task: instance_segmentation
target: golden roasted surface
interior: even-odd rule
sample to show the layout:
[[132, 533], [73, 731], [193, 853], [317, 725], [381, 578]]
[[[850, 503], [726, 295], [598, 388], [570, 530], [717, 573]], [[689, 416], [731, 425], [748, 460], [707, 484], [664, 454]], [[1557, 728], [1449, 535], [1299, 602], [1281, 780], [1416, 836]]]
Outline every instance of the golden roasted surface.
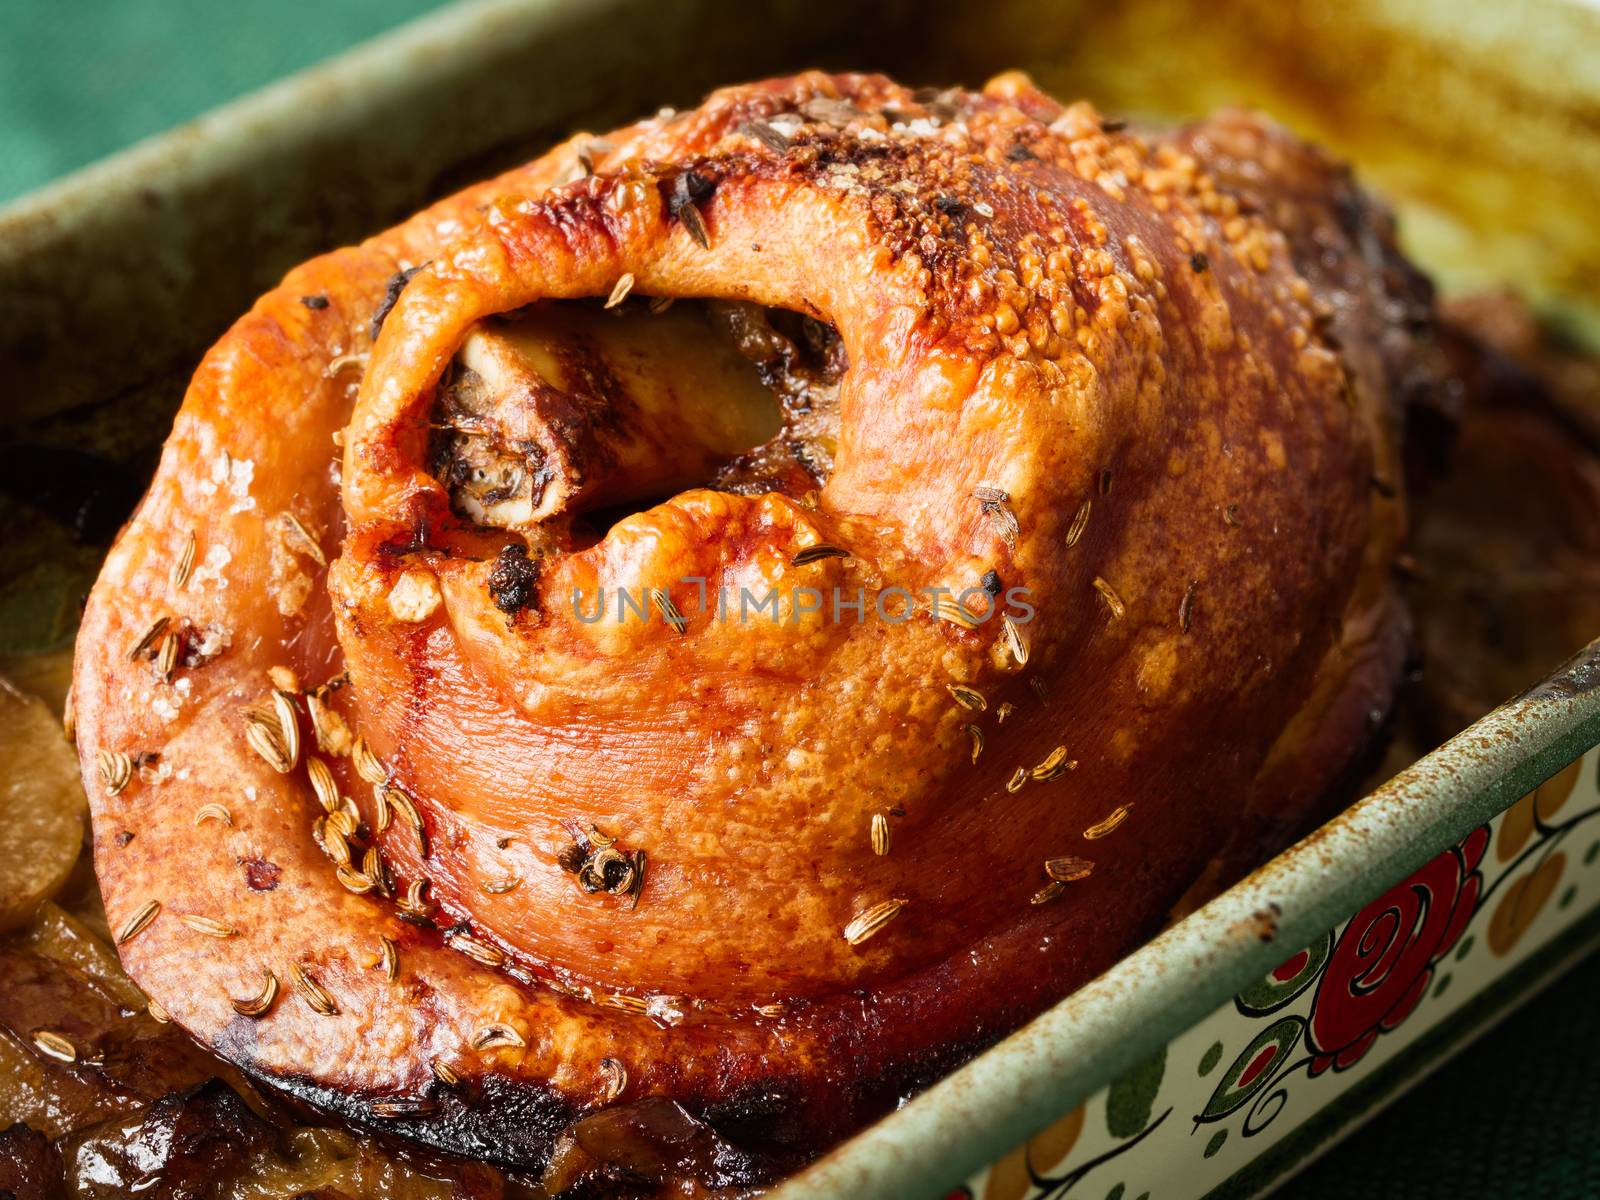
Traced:
[[[1335, 164], [1254, 117], [1231, 113], [1170, 139], [1135, 135], [1006, 75], [980, 93], [914, 94], [880, 77], [809, 75], [718, 92], [699, 109], [568, 144], [368, 242], [299, 267], [217, 345], [198, 370], [149, 494], [109, 558], [83, 620], [74, 693], [106, 908], [132, 975], [183, 1026], [236, 1063], [361, 1120], [497, 1160], [539, 1165], [573, 1116], [615, 1101], [674, 1100], [739, 1147], [702, 1155], [711, 1183], [742, 1184], [793, 1164], [1101, 970], [1156, 926], [1197, 878], [1255, 858], [1359, 758], [1400, 654], [1387, 574], [1399, 540], [1398, 395], [1432, 378], [1413, 341], [1428, 329], [1427, 291], [1394, 256], [1387, 223]], [[499, 314], [623, 290], [642, 298], [709, 298], [789, 310], [835, 330], [847, 367], [824, 413], [758, 470], [652, 502], [644, 476], [678, 487], [682, 464], [748, 446], [759, 420], [725, 437], [638, 392], [606, 411], [540, 389], [481, 341]], [[474, 525], [438, 469], [440, 411], [466, 368], [526, 399], [485, 410], [522, 427], [543, 493], [504, 523]], [[865, 589], [869, 611], [715, 620], [690, 578], [738, 590]], [[950, 621], [929, 610], [926, 588], [1024, 595], [1031, 620]], [[585, 621], [600, 590], [651, 591], [650, 619]], [[96, 777], [98, 753], [157, 757], [113, 796]], [[920, 596], [908, 620], [875, 619], [870, 597], [889, 588]], [[646, 507], [604, 527], [594, 511], [641, 495]], [[1044, 864], [1069, 855], [1092, 865], [1055, 881]], [[1269, 778], [1295, 782], [1283, 816]]]

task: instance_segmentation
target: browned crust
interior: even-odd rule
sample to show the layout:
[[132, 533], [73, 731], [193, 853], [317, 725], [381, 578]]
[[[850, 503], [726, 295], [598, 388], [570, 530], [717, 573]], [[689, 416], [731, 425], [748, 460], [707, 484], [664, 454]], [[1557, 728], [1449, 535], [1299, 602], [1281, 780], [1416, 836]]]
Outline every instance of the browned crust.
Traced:
[[[429, 1106], [399, 1132], [502, 1162], [539, 1163], [558, 1127], [605, 1097], [604, 1058], [627, 1065], [625, 1101], [663, 1095], [739, 1129], [753, 1178], [824, 1146], [1097, 973], [1149, 932], [1229, 837], [1254, 779], [1316, 678], [1361, 576], [1386, 575], [1394, 541], [1371, 516], [1372, 462], [1394, 458], [1387, 367], [1334, 354], [1280, 229], [1247, 212], [1178, 146], [1106, 131], [1086, 105], [1065, 109], [1016, 78], [927, 100], [878, 77], [808, 75], [719, 92], [698, 111], [616, 132], [574, 183], [576, 139], [526, 168], [457, 195], [385, 235], [299, 267], [212, 350], [197, 373], [150, 492], [109, 559], [84, 616], [75, 682], [79, 743], [93, 800], [97, 865], [114, 929], [155, 898], [162, 914], [120, 949], [131, 974], [187, 1029], [240, 1065], [360, 1121], [402, 1098]], [[830, 320], [848, 350], [837, 466], [818, 502], [690, 491], [623, 524], [597, 546], [546, 561], [542, 610], [507, 622], [484, 587], [481, 538], [454, 522], [423, 467], [427, 392], [472, 321], [543, 297], [605, 295], [625, 269], [643, 293], [752, 299]], [[792, 575], [788, 556], [814, 540], [846, 544], [854, 557], [811, 565], [807, 584], [973, 585], [991, 568], [1038, 607], [1025, 671], [998, 650], [998, 624], [971, 632], [923, 617], [898, 626], [817, 627], [744, 641], [692, 617], [689, 629], [581, 627], [553, 597], [630, 573]], [[391, 901], [344, 891], [308, 832], [318, 810], [302, 773], [278, 776], [245, 744], [240, 708], [264, 701], [275, 665], [317, 685], [349, 666], [354, 682], [331, 696], [420, 800], [429, 856], [396, 824], [380, 840], [399, 886], [426, 870], [442, 915], [509, 954], [512, 971], [492, 971], [397, 915]], [[579, 813], [650, 852], [651, 874], [637, 909], [584, 895], [554, 862], [563, 821]], [[191, 633], [225, 626], [229, 649], [165, 684], [126, 652], [161, 614]], [[523, 886], [502, 898], [474, 888], [482, 854], [510, 823], [521, 827]], [[446, 603], [418, 625], [390, 618], [387, 591], [407, 568], [436, 574]], [[108, 798], [94, 777], [96, 750], [160, 751], [158, 774]], [[365, 328], [394, 270], [425, 262], [390, 313], [364, 378], [334, 365], [369, 348]], [[858, 948], [840, 936], [851, 916], [890, 895], [910, 902], [893, 924]], [[1094, 874], [1035, 906], [1045, 856], [1089, 854]], [[314, 560], [282, 545], [281, 511], [292, 512], [335, 560], [326, 591]], [[697, 206], [711, 243], [704, 247], [669, 201], [688, 170], [715, 185]], [[985, 694], [987, 749], [976, 765], [951, 682]], [[1007, 791], [1007, 779], [1063, 744], [1078, 766], [1058, 780]], [[231, 1002], [258, 993], [264, 966], [284, 985], [264, 1017], [240, 1017]], [[611, 993], [660, 996], [661, 1023], [595, 1002]], [[871, 853], [869, 816], [903, 809], [889, 856]], [[491, 1021], [513, 1026], [523, 1044], [472, 1051], [473, 1036]], [[351, 407], [341, 506], [328, 458]], [[319, 1014], [291, 984], [299, 966], [338, 1010]], [[795, 113], [785, 150], [746, 125]], [[178, 915], [209, 915], [238, 931], [224, 940], [196, 934]], [[193, 531], [199, 566], [180, 590], [171, 571]], [[374, 965], [380, 934], [399, 946], [398, 979]], [[336, 776], [374, 821], [364, 788], [340, 758]], [[233, 825], [190, 820], [209, 801], [229, 806]], [[1067, 532], [1085, 499], [1093, 516], [1070, 551]], [[987, 486], [1006, 493], [1000, 519], [974, 497]], [[1127, 818], [1101, 839], [1083, 835], [1122, 807]]]

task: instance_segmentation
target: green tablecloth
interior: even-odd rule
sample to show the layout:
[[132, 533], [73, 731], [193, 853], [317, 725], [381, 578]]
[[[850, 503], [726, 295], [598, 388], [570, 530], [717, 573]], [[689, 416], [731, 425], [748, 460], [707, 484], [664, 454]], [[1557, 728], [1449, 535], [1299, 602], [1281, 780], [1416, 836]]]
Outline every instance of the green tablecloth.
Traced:
[[[435, 7], [440, 0], [232, 0], [141, 0], [91, 5], [78, 0], [0, 0], [0, 202]], [[1600, 1197], [1600, 961], [1600, 956], [1584, 964], [1509, 1022], [1399, 1102], [1383, 1119], [1342, 1143], [1284, 1190], [1297, 1197], [1396, 1196], [1416, 1198], [1473, 1196]]]
[[42, 183], [340, 51], [439, 5], [440, 0], [125, 0], [0, 0], [0, 204]]

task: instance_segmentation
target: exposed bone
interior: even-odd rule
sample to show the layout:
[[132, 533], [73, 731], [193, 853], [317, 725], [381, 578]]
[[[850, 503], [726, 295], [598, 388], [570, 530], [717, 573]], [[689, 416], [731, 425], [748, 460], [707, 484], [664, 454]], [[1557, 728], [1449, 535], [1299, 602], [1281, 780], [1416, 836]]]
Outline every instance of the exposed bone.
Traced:
[[773, 437], [780, 430], [781, 406], [756, 369], [694, 305], [681, 305], [655, 316], [640, 308], [612, 314], [578, 305], [540, 305], [514, 318], [486, 322], [466, 338], [440, 400], [435, 465], [459, 513], [480, 524], [525, 531], [555, 515], [606, 507], [706, 483], [727, 460]]

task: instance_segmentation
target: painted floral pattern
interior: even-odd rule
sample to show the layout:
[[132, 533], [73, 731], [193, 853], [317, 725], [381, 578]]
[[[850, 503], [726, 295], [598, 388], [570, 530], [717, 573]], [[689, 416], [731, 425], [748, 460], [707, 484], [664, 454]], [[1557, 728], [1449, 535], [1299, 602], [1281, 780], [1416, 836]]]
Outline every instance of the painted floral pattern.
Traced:
[[1259, 1190], [1272, 1179], [1253, 1164], [1264, 1152], [1323, 1113], [1350, 1102], [1349, 1090], [1390, 1066], [1386, 1090], [1397, 1093], [1408, 1077], [1406, 1055], [1426, 1033], [1452, 1041], [1475, 1030], [1466, 1003], [1579, 922], [1600, 916], [1600, 752], [1590, 752], [1367, 904], [1343, 925], [1295, 953], [1150, 1060], [981, 1172], [951, 1196], [985, 1200], [1058, 1200], [1071, 1194], [1118, 1200], [1167, 1200], [1204, 1195], [1227, 1183], [1242, 1195]]
[[1483, 880], [1477, 868], [1489, 840], [1489, 828], [1482, 827], [1362, 909], [1344, 928], [1323, 971], [1312, 1007], [1307, 1036], [1314, 1055], [1309, 1070], [1314, 1075], [1330, 1067], [1347, 1070], [1362, 1058], [1381, 1034], [1393, 1030], [1413, 1012], [1427, 991], [1437, 965], [1456, 944], [1474, 914]]

